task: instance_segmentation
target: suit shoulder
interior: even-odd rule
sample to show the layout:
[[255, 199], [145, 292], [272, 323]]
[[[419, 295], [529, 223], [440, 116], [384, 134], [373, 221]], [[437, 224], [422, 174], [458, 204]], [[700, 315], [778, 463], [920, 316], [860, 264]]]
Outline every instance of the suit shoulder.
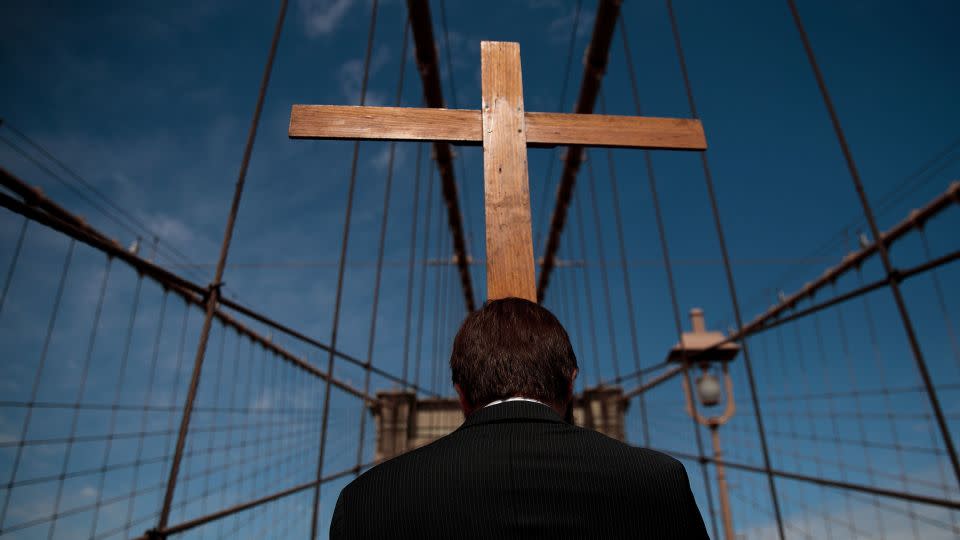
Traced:
[[345, 486], [343, 492], [349, 491], [353, 493], [366, 487], [377, 487], [382, 486], [384, 482], [397, 481], [399, 476], [411, 473], [412, 469], [422, 466], [430, 462], [441, 447], [449, 443], [448, 439], [453, 435], [449, 434], [428, 444], [411, 450], [375, 465]]
[[685, 468], [679, 460], [665, 453], [658, 451], [642, 447], [633, 447], [637, 453], [645, 459], [666, 469], [677, 471], [685, 471]]
[[635, 465], [648, 470], [652, 469], [667, 473], [685, 476], [686, 472], [682, 463], [675, 458], [662, 452], [638, 446], [634, 446], [587, 428], [575, 427], [583, 437], [590, 439], [591, 444], [598, 448], [604, 449], [608, 452], [625, 458]]
[[593, 444], [612, 449], [617, 449], [628, 453], [633, 457], [653, 464], [657, 464], [669, 468], [683, 467], [680, 461], [669, 455], [662, 452], [638, 446], [634, 446], [591, 429], [577, 426], [570, 426], [582, 436], [590, 439]]

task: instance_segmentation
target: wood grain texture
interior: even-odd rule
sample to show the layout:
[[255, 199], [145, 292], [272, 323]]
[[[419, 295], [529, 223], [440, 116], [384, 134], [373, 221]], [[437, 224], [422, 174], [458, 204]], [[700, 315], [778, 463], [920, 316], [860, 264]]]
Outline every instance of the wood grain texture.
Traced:
[[447, 109], [355, 106], [309, 105], [292, 105], [288, 135], [292, 138], [336, 139], [364, 139], [410, 141], [443, 141], [479, 143], [482, 139], [480, 111]]
[[[472, 110], [415, 108], [340, 106], [294, 105], [291, 112], [289, 134], [291, 138], [335, 139], [366, 139], [408, 141], [445, 141], [461, 144], [480, 144], [483, 140], [481, 111]], [[527, 146], [581, 145], [588, 146], [684, 150], [703, 150], [707, 147], [702, 126], [699, 120], [586, 114], [542, 113], [532, 112], [524, 115]]]
[[609, 147], [685, 150], [705, 150], [707, 146], [702, 126], [699, 120], [663, 118], [584, 114], [542, 113], [526, 113], [527, 145], [575, 145]]
[[482, 116], [484, 163], [487, 281], [488, 299], [495, 299], [513, 296], [523, 298], [536, 302], [536, 297], [526, 144], [526, 133], [519, 44], [506, 42], [485, 42], [481, 43]]

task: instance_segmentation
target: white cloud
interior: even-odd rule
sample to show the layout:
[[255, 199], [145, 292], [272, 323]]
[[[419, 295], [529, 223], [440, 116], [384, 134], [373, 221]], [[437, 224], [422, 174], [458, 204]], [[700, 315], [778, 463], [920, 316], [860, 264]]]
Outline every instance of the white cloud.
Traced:
[[[390, 144], [384, 144], [375, 154], [370, 160], [375, 170], [379, 173], [385, 173], [389, 167], [390, 161]], [[395, 145], [394, 162], [394, 171], [399, 170], [405, 162], [406, 151], [405, 146], [401, 144]]]
[[[175, 246], [185, 246], [193, 244], [196, 240], [197, 236], [184, 221], [162, 213], [155, 216], [147, 217], [145, 225], [166, 242]], [[144, 254], [144, 250], [147, 250], [146, 254], [149, 255], [149, 248], [153, 245], [149, 239], [145, 239], [141, 247], [141, 254]]]
[[[355, 58], [345, 62], [339, 67], [338, 80], [342, 95], [349, 100], [358, 103], [362, 87], [364, 67], [364, 58]], [[390, 51], [385, 47], [379, 47], [372, 56], [370, 65], [369, 74], [370, 79], [390, 61]], [[386, 105], [386, 95], [370, 88], [368, 80], [368, 85], [365, 105]]]
[[334, 31], [354, 3], [354, 0], [300, 0], [299, 5], [305, 27], [305, 31], [310, 38], [328, 34]]
[[[781, 489], [782, 507], [794, 510], [784, 516], [784, 526], [789, 536], [805, 536], [809, 538], [825, 538], [829, 536], [835, 539], [851, 538], [849, 527], [853, 524], [861, 537], [871, 537], [882, 527], [885, 538], [915, 538], [913, 519], [921, 537], [927, 540], [945, 540], [955, 538], [956, 529], [951, 520], [950, 510], [946, 508], [917, 504], [911, 507], [902, 501], [885, 497], [874, 498], [859, 492], [847, 492], [847, 500], [842, 501], [843, 491], [827, 489], [820, 492], [826, 500], [806, 499], [793, 489]], [[739, 526], [737, 536], [744, 538], [776, 538], [778, 534], [775, 521]], [[932, 481], [940, 477], [936, 468], [907, 471], [912, 479], [923, 479]], [[733, 497], [742, 503], [747, 503], [747, 499], [734, 490]], [[882, 516], [882, 523], [878, 521], [878, 511]], [[789, 486], [794, 487], [799, 484], [791, 482]]]

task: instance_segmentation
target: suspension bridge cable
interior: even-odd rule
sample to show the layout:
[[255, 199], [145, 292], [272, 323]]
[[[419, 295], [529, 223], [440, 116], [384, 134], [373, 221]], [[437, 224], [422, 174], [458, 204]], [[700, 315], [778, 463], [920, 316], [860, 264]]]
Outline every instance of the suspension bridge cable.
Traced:
[[[52, 313], [48, 323], [42, 348], [31, 387], [29, 402], [35, 402], [39, 391], [42, 374], [46, 363], [52, 337], [58, 317], [66, 281], [73, 257], [75, 245], [75, 240], [71, 239], [68, 245], [54, 298]], [[22, 422], [17, 447], [6, 484], [6, 492], [0, 512], [0, 531], [3, 531], [12, 494], [12, 484], [16, 481], [23, 455], [24, 443], [31, 423], [34, 407], [28, 407]]]
[[[783, 519], [771, 465], [763, 423], [747, 340], [741, 340], [741, 350], [747, 374], [751, 398], [761, 444], [763, 459], [779, 535], [781, 540], [785, 537]], [[714, 224], [724, 263], [724, 270], [738, 331], [742, 331], [743, 323], [724, 232], [721, 224], [711, 171], [706, 152], [700, 152], [701, 161], [707, 192], [709, 197]], [[686, 92], [689, 109], [693, 118], [699, 118], [693, 94], [672, 0], [665, 0], [672, 33]]]
[[[960, 347], [954, 329], [954, 325], [947, 306], [943, 289], [938, 273], [935, 269], [931, 269], [931, 277], [935, 292], [937, 296], [938, 306], [942, 316], [951, 346], [954, 358], [960, 368]], [[928, 239], [926, 235], [925, 228], [921, 227], [919, 231], [921, 241], [925, 258], [930, 261], [932, 257]], [[1, 308], [3, 303], [0, 303]]]
[[[825, 348], [823, 335], [821, 327], [819, 313], [813, 314], [813, 322], [820, 365], [823, 376], [823, 384], [828, 393], [828, 413], [831, 423], [833, 434], [833, 440], [837, 457], [842, 456], [840, 429], [838, 421], [838, 417], [835, 413], [835, 405], [834, 398], [831, 392], [831, 384], [827, 369], [829, 365]], [[850, 502], [850, 494], [844, 489], [845, 507], [848, 521], [852, 523], [853, 519], [853, 513]], [[847, 481], [846, 467], [840, 467], [839, 470], [841, 481]], [[854, 531], [851, 529], [849, 534], [854, 535]]]
[[[793, 325], [795, 342], [795, 347], [798, 369], [804, 391], [809, 392], [810, 388], [809, 380], [807, 375], [808, 371], [806, 363], [806, 358], [800, 333], [799, 324]], [[809, 401], [805, 401], [806, 416], [808, 421], [810, 433], [817, 437], [815, 444], [815, 455], [819, 455], [823, 453], [820, 438], [817, 433], [813, 410]], [[828, 514], [826, 486], [820, 485], [819, 489], [821, 505], [821, 516], [827, 516]], [[824, 526], [828, 539], [833, 540], [832, 530], [829, 521], [824, 517]], [[823, 470], [822, 463], [818, 460], [815, 464], [816, 475], [823, 477]]]
[[[433, 325], [431, 337], [431, 358], [430, 385], [432, 392], [437, 393], [437, 382], [439, 367], [438, 351], [443, 318], [442, 311], [446, 305], [442, 301], [445, 295], [447, 283], [447, 268], [444, 264], [436, 266], [434, 290], [434, 298]], [[443, 255], [446, 251], [447, 235], [438, 234], [435, 256], [443, 261]], [[438, 223], [441, 215], [438, 211]], [[442, 213], [442, 207], [438, 208]]]
[[18, 234], [16, 243], [6, 275], [2, 291], [0, 294], [0, 316], [2, 316], [4, 304], [18, 263], [29, 221], [28, 217], [24, 216], [24, 218]]
[[[182, 370], [190, 311], [190, 305], [184, 297], [183, 302], [183, 316], [179, 335], [176, 355], [175, 380], [179, 379]], [[178, 407], [180, 386], [179, 384], [174, 384], [173, 392], [171, 398], [170, 405], [171, 409]], [[167, 430], [170, 434], [174, 433], [175, 414], [168, 415]], [[172, 456], [170, 450], [171, 437], [166, 437], [164, 444], [164, 456]], [[163, 460], [161, 467], [161, 474], [160, 479], [168, 477], [167, 460]], [[164, 493], [158, 490], [158, 499], [155, 505], [162, 508], [164, 498]]]
[[[881, 387], [888, 386], [885, 368], [878, 340], [877, 331], [872, 308], [867, 295], [861, 296], [871, 349], [875, 372], [879, 376]], [[895, 420], [889, 394], [883, 393], [884, 406], [893, 444], [896, 449], [895, 453], [899, 471], [899, 479], [904, 490], [909, 491], [910, 487], [903, 458], [903, 451], [898, 432], [895, 426]], [[912, 502], [907, 502], [908, 514], [912, 517], [911, 522], [915, 540], [919, 539], [919, 533], [917, 529], [917, 515]], [[856, 267], [856, 273], [858, 282], [861, 287], [865, 284], [863, 276], [862, 267]]]
[[[614, 211], [614, 219], [620, 255], [621, 271], [623, 279], [624, 295], [628, 318], [628, 325], [631, 341], [631, 348], [635, 371], [640, 374], [643, 368], [640, 361], [640, 357], [632, 290], [627, 263], [626, 246], [622, 216], [620, 206], [620, 199], [615, 165], [612, 151], [607, 148], [606, 153], [612, 199], [612, 204]], [[638, 395], [638, 402], [640, 407], [641, 421], [645, 445], [649, 444], [649, 432], [648, 419], [644, 393]], [[604, 93], [602, 89], [599, 95], [601, 114], [606, 114]], [[638, 380], [638, 384], [643, 384], [642, 375]], [[621, 25], [621, 32], [625, 31], [625, 27]]]
[[[396, 151], [396, 142], [390, 142], [382, 212], [382, 218], [379, 237], [369, 333], [365, 366], [363, 393], [369, 394], [371, 379], [371, 372], [369, 368], [373, 365], [373, 359], [382, 276], [391, 192], [394, 170]], [[403, 31], [401, 56], [395, 101], [395, 106], [399, 107], [402, 101], [403, 89], [410, 29], [409, 18], [402, 21]], [[359, 436], [356, 461], [356, 474], [359, 475], [359, 469], [364, 462], [363, 456], [366, 428], [366, 412], [367, 402], [360, 400], [360, 409]]]
[[[609, 282], [606, 265], [600, 265], [601, 284], [604, 296], [605, 313], [607, 318], [608, 335], [615, 379], [619, 379], [620, 375], [619, 357], [613, 316]], [[601, 260], [605, 260], [605, 253], [603, 243], [603, 236], [600, 221], [600, 216], [595, 185], [595, 177], [589, 152], [585, 152], [588, 175], [588, 181], [596, 245], [598, 255]]]
[[[591, 339], [591, 347], [595, 384], [599, 387], [603, 382], [599, 362], [598, 343], [594, 316], [592, 290], [588, 269], [587, 267], [582, 267], [582, 273], [584, 284], [584, 288], [589, 327]], [[580, 201], [578, 197], [572, 196], [574, 204], [578, 228], [578, 233], [581, 258], [586, 258], [586, 247], [584, 227], [584, 223]]]
[[427, 186], [427, 197], [425, 214], [424, 240], [423, 244], [420, 280], [420, 292], [417, 331], [416, 352], [414, 375], [414, 386], [419, 387], [422, 358], [422, 346], [424, 330], [424, 315], [426, 296], [426, 281], [428, 269], [427, 263], [429, 255], [432, 210], [434, 167], [429, 167]]
[[[355, 141], [353, 147], [351, 167], [340, 252], [331, 334], [331, 350], [328, 356], [327, 371], [333, 373], [335, 357], [334, 351], [337, 341], [345, 272], [345, 268], [355, 191], [360, 141]], [[320, 483], [323, 477], [323, 470], [328, 430], [330, 401], [332, 388], [329, 382], [324, 387], [324, 399], [321, 426], [320, 445], [313, 499], [311, 525], [311, 538], [315, 540], [318, 535], [318, 517], [320, 502]], [[371, 10], [360, 95], [360, 106], [365, 106], [378, 9], [378, 0], [373, 0]]]
[[[444, 44], [448, 78], [450, 83], [451, 90], [452, 104], [454, 109], [458, 109], [458, 94], [456, 89], [455, 80], [445, 6], [445, 0], [440, 0], [440, 16], [442, 28], [444, 36]], [[475, 241], [473, 223], [469, 193], [469, 189], [458, 190], [458, 195], [462, 192], [464, 199], [464, 207], [466, 218], [465, 223], [467, 247], [465, 255], [471, 253], [475, 245]], [[466, 174], [465, 159], [464, 155], [460, 152], [455, 152], [455, 157], [459, 163], [460, 167], [460, 185], [465, 188], [469, 185]]]
[[[0, 139], [22, 156], [28, 159], [118, 225], [137, 236], [141, 234], [153, 238], [159, 242], [161, 236], [142, 221], [109, 197], [45, 147], [8, 121], [0, 121], [0, 126], [4, 126], [20, 139], [26, 143], [62, 170], [75, 182], [101, 199], [110, 209], [105, 208], [72, 186], [60, 175], [30, 156], [21, 148], [5, 138]], [[171, 259], [178, 259], [184, 262], [190, 262], [190, 258], [168, 242], [164, 241], [163, 246]], [[123, 223], [113, 212], [124, 218], [128, 223]]]
[[[138, 249], [142, 239], [139, 232], [119, 219], [115, 215], [85, 194], [66, 180], [58, 173], [49, 168], [46, 164], [42, 163], [17, 144], [0, 134], [0, 141], [7, 145], [39, 169], [62, 184], [80, 198], [85, 201], [120, 227], [136, 237], [133, 245]], [[180, 258], [175, 255], [165, 255], [171, 265], [184, 267], [187, 273], [196, 278], [203, 280], [204, 276], [197, 271], [202, 265], [196, 264], [188, 259]], [[158, 245], [159, 237], [154, 236], [154, 246]], [[230, 294], [234, 297], [238, 296], [231, 289]], [[177, 260], [182, 261], [177, 264]]]
[[[581, 14], [582, 0], [577, 0], [568, 47], [563, 80], [557, 110], [562, 112], [565, 107], [571, 69], [576, 39], [578, 33]], [[554, 155], [548, 159], [548, 166], [541, 187], [538, 210], [538, 218], [535, 222], [539, 233], [534, 235], [537, 240], [536, 245], [542, 245], [546, 215], [548, 186], [552, 177], [555, 164], [561, 153], [560, 148], [550, 153]]]
[[[896, 205], [902, 203], [906, 196], [913, 193], [933, 180], [944, 170], [960, 158], [960, 139], [956, 139], [938, 151], [877, 200], [878, 216], [886, 213]], [[855, 229], [863, 223], [863, 217], [858, 217], [851, 220], [837, 231], [806, 257], [812, 259], [841, 246], [850, 230]], [[798, 269], [792, 269], [781, 275], [774, 283], [762, 289], [744, 305], [755, 305], [761, 302], [765, 302], [770, 293], [783, 288], [783, 284], [798, 275]]]
[[[566, 281], [566, 272], [560, 272], [562, 266], [558, 268], [558, 280], [561, 293], [559, 297], [555, 302], [556, 308], [555, 312], [563, 323], [564, 327], [568, 327], [568, 322], [570, 317], [568, 292]], [[554, 302], [550, 302], [552, 306]]]
[[[412, 216], [407, 281], [406, 306], [404, 329], [402, 380], [409, 381], [409, 374], [410, 338], [415, 270], [419, 208], [421, 169], [421, 163], [423, 146], [421, 142], [417, 147], [414, 177]], [[408, 382], [404, 382], [404, 387], [408, 386]]]
[[[876, 471], [868, 449], [868, 441], [862, 411], [862, 406], [859, 393], [853, 394], [855, 416], [859, 438], [859, 444], [863, 451], [863, 460], [868, 481], [872, 484], [876, 484]], [[848, 386], [855, 390], [859, 389], [858, 380], [855, 376], [853, 369], [853, 360], [851, 354], [849, 342], [849, 335], [843, 312], [842, 306], [838, 306], [836, 313], [837, 318], [836, 322], [840, 340], [842, 355], [845, 361]], [[883, 523], [882, 514], [874, 499], [874, 508], [878, 522]], [[836, 284], [833, 284], [833, 289], [836, 294]]]
[[206, 299], [204, 322], [199, 336], [197, 350], [181, 421], [163, 504], [155, 531], [161, 531], [166, 527], [176, 486], [178, 474], [197, 390], [200, 380], [200, 376], [210, 330], [220, 296], [224, 271], [252, 152], [274, 61], [287, 10], [288, 0], [281, 0], [279, 11], [259, 88], [255, 109], [246, 141], [233, 197], [231, 203], [215, 274]]
[[[457, 322], [453, 314], [454, 302], [453, 292], [454, 286], [448, 286], [445, 302], [446, 308], [443, 313], [444, 323], [444, 331], [440, 349], [440, 373], [438, 382], [439, 392], [440, 395], [449, 395], [450, 387], [449, 378], [445, 379], [448, 374], [450, 369], [449, 362], [449, 354], [451, 350], [453, 327]], [[452, 266], [448, 265], [446, 268], [448, 283], [453, 279], [452, 272]]]
[[[881, 232], [868, 199], [856, 165], [818, 63], [794, 0], [786, 0], [813, 72], [850, 175], [851, 181], [856, 192], [873, 238], [881, 239]], [[892, 294], [918, 370], [927, 392], [927, 397], [938, 423], [943, 441], [948, 452], [958, 485], [960, 485], [960, 460], [935, 387], [922, 351], [907, 307], [897, 279], [890, 279], [889, 288]], [[884, 242], [878, 242], [877, 248], [883, 267], [888, 278], [897, 275]]]
[[[656, 176], [650, 151], [644, 149], [643, 153], [649, 189], [654, 210], [660, 248], [667, 281], [675, 330], [681, 349], [681, 358], [685, 367], [689, 364], [686, 347], [683, 337], [683, 328], [677, 293], [677, 289], [666, 234], [665, 225], [656, 182]], [[701, 431], [695, 419], [691, 418], [700, 466], [705, 489], [714, 537], [719, 538], [719, 532], [713, 500], [711, 484], [706, 464]], [[621, 29], [621, 33], [633, 101], [637, 116], [643, 114], [639, 93], [639, 88], [624, 16], [617, 19]]]
[[[106, 468], [109, 462], [116, 427], [118, 410], [116, 406], [119, 405], [129, 362], [129, 357], [135, 326], [140, 309], [142, 288], [144, 276], [138, 273], [123, 347], [120, 360], [120, 364], [117, 370], [117, 381], [114, 392], [110, 417], [107, 430], [108, 436], [105, 443], [102, 460], [100, 465], [101, 471]], [[96, 534], [101, 513], [105, 502], [103, 498], [106, 479], [106, 474], [101, 472], [96, 490], [96, 501], [91, 522], [89, 536], [93, 538]]]
[[[783, 393], [787, 392], [790, 384], [795, 380], [790, 375], [790, 365], [793, 364], [787, 362], [786, 355], [785, 345], [782, 327], [777, 327], [775, 334], [779, 363], [778, 377], [782, 385]], [[799, 433], [797, 429], [795, 414], [792, 408], [787, 410], [785, 415], [789, 428], [790, 435], [795, 439], [799, 437]], [[769, 359], [767, 344], [770, 335], [763, 335], [764, 357]], [[809, 530], [810, 526], [807, 512], [805, 512], [802, 517], [807, 530]], [[767, 384], [768, 390], [773, 390], [773, 384]], [[799, 470], [800, 467], [799, 460], [796, 460], [796, 465]], [[767, 364], [768, 368], [770, 364], [768, 359]], [[804, 503], [806, 501], [804, 492]]]
[[[582, 326], [581, 321], [581, 314], [580, 297], [576, 281], [577, 281], [576, 268], [572, 267], [569, 277], [571, 288], [572, 308], [575, 325], [576, 335], [577, 350], [580, 354], [581, 360], [585, 352]], [[565, 243], [565, 251], [572, 256], [573, 254], [572, 243], [573, 241], [570, 235], [562, 236], [561, 243]], [[586, 385], [586, 371], [585, 366], [581, 365], [582, 377], [580, 377], [582, 387]], [[581, 271], [586, 270], [583, 267]]]
[[[49, 150], [19, 129], [12, 125], [7, 121], [1, 121], [0, 125], [4, 126], [19, 138], [66, 173], [68, 177], [101, 199], [110, 209], [106, 208], [72, 185], [58, 173], [54, 171], [29, 154], [26, 150], [7, 138], [0, 136], [0, 140], [16, 152], [52, 177], [94, 208], [119, 226], [137, 237], [142, 234], [160, 241], [160, 235], [155, 231], [106, 195], [64, 162], [52, 154]], [[163, 245], [169, 259], [190, 263], [190, 259], [172, 245], [164, 241]], [[122, 216], [126, 223], [116, 215]]]
[[[229, 407], [232, 411], [235, 405], [238, 376], [238, 368], [242, 352], [243, 335], [238, 332], [236, 338], [236, 346], [231, 365], [231, 372], [229, 380], [234, 381], [230, 386]], [[228, 441], [224, 450], [224, 460], [229, 462], [233, 451], [233, 440], [232, 435], [233, 427], [233, 416], [231, 413], [227, 428], [225, 440]], [[221, 507], [225, 505], [225, 501], [227, 488], [227, 484], [225, 481], [221, 487]], [[218, 536], [223, 537], [223, 520], [218, 520]], [[306, 464], [301, 464], [304, 468], [306, 471]]]
[[[145, 432], [148, 426], [148, 406], [153, 396], [158, 364], [160, 346], [169, 295], [169, 289], [164, 288], [162, 291], [155, 335], [148, 371], [147, 389], [143, 399], [143, 404], [140, 421], [140, 433], [137, 439], [137, 448], [134, 462], [138, 464], [134, 468], [131, 480], [130, 493], [136, 492], [140, 476], [142, 458], [143, 458]], [[130, 497], [128, 501], [123, 537], [129, 538], [131, 529], [134, 523], [133, 517], [135, 497]], [[223, 357], [223, 338], [222, 336], [217, 372], [219, 375]], [[213, 445], [213, 431], [211, 429], [208, 447]], [[219, 392], [220, 385], [215, 385], [214, 391], [215, 395]], [[212, 452], [208, 456], [208, 469], [212, 456]], [[47, 540], [52, 540], [52, 531]], [[214, 403], [218, 402], [215, 397]]]
[[[68, 472], [68, 467], [74, 446], [80, 413], [80, 406], [86, 386], [94, 348], [97, 335], [113, 259], [107, 255], [92, 320], [92, 327], [87, 343], [86, 352], [77, 386], [77, 391], [72, 414], [68, 439], [60, 469], [60, 477], [65, 478]], [[62, 499], [64, 483], [59, 481], [54, 499], [52, 515], [56, 516], [60, 514], [60, 506]], [[53, 519], [48, 532], [48, 540], [54, 536], [57, 520]]]

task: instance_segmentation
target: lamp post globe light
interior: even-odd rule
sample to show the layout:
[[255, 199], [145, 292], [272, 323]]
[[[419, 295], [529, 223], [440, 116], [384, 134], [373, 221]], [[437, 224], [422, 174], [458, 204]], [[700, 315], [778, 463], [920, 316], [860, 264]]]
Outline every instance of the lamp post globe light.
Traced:
[[[710, 428], [725, 540], [731, 540], [735, 538], [718, 428], [729, 421], [735, 411], [732, 382], [727, 365], [739, 354], [740, 346], [736, 343], [728, 342], [722, 332], [706, 330], [703, 309], [695, 308], [690, 311], [692, 332], [682, 332], [680, 343], [671, 348], [667, 361], [680, 363], [684, 368], [682, 382], [686, 411], [697, 423]], [[691, 395], [690, 368], [695, 364], [701, 368], [701, 374], [695, 379], [694, 390], [701, 406], [707, 408], [714, 407], [726, 400], [722, 415], [707, 417], [701, 414]], [[718, 370], [724, 382], [716, 375]]]
[[696, 392], [699, 402], [705, 407], [712, 407], [718, 405], [722, 397], [722, 389], [719, 379], [712, 373], [704, 368], [703, 374], [698, 377], [695, 382]]

